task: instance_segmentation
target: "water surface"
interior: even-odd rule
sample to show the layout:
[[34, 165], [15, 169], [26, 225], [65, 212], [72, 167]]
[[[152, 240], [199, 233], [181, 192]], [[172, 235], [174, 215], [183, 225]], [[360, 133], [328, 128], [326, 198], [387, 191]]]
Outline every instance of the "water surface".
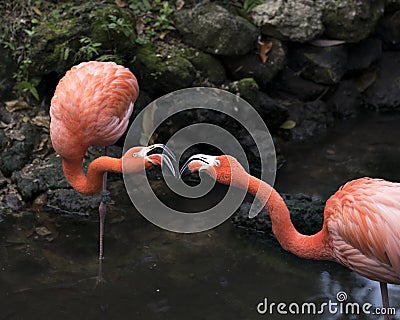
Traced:
[[[317, 316], [279, 315], [275, 308], [274, 313], [261, 315], [257, 311], [257, 305], [267, 297], [269, 303], [313, 302], [319, 305], [330, 300], [337, 303], [336, 294], [340, 291], [347, 292], [349, 302], [381, 304], [378, 284], [361, 277], [336, 263], [304, 260], [282, 250], [277, 244], [269, 242], [264, 243], [245, 235], [228, 221], [215, 229], [197, 234], [177, 234], [160, 229], [147, 221], [133, 208], [127, 196], [113, 193], [112, 199], [117, 202], [110, 206], [106, 227], [104, 273], [105, 283], [96, 286], [97, 266], [97, 237], [98, 221], [95, 216], [87, 219], [30, 213], [20, 218], [7, 216], [0, 226], [0, 319], [189, 319], [193, 320], [208, 319], [380, 319], [375, 316], [355, 316], [325, 313]], [[325, 199], [347, 180], [367, 175], [400, 181], [399, 115], [373, 115], [343, 122], [326, 135], [302, 144], [287, 144], [283, 149], [287, 162], [278, 174], [276, 188], [281, 192], [310, 194]], [[400, 306], [400, 291], [398, 286], [389, 286], [392, 306]], [[53, 232], [52, 237], [38, 236], [34, 229], [44, 225]], [[213, 198], [224, 192], [224, 187], [217, 187]], [[190, 202], [181, 204], [190, 207]]]

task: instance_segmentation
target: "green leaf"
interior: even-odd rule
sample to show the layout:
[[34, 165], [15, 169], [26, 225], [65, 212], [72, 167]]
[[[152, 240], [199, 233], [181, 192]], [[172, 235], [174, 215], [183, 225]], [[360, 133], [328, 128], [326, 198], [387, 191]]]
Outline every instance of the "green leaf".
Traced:
[[294, 128], [296, 126], [296, 122], [292, 120], [288, 120], [281, 124], [280, 128], [289, 130]]

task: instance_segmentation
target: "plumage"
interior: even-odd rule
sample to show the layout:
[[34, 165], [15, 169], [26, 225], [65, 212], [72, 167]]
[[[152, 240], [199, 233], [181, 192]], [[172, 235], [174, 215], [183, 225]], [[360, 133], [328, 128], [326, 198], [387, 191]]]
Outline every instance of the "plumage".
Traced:
[[400, 234], [398, 226], [400, 219], [400, 184], [379, 179], [363, 178], [347, 183], [327, 201], [325, 211], [325, 219], [330, 240], [332, 244], [334, 256], [337, 261], [368, 278], [379, 281], [400, 284]]
[[115, 143], [127, 129], [129, 118], [133, 110], [133, 104], [138, 95], [139, 90], [136, 78], [128, 69], [112, 62], [99, 62], [91, 61], [82, 63], [70, 69], [60, 81], [52, 98], [50, 112], [51, 120], [50, 132], [54, 149], [65, 158], [74, 159], [82, 157], [90, 145], [107, 146]]

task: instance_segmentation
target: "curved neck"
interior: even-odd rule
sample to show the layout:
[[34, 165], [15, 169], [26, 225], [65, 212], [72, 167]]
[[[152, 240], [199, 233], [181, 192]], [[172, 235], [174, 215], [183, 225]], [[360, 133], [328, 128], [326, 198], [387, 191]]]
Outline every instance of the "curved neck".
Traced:
[[79, 159], [62, 159], [62, 164], [65, 177], [74, 189], [83, 194], [88, 195], [98, 194], [102, 191], [103, 178], [103, 174], [108, 171], [118, 172], [122, 172], [122, 159], [113, 158], [104, 156], [97, 158], [90, 163], [86, 177], [82, 169], [83, 158]]
[[289, 251], [298, 256], [303, 258], [323, 260], [332, 260], [331, 249], [327, 231], [324, 224], [323, 229], [314, 235], [310, 236], [299, 233], [295, 228], [291, 220], [289, 211], [284, 201], [275, 189], [266, 183], [252, 176], [249, 176], [248, 192], [254, 195], [256, 195], [259, 191], [260, 199], [263, 203], [266, 203], [265, 208], [269, 214], [272, 224], [272, 230], [280, 244], [285, 250]]

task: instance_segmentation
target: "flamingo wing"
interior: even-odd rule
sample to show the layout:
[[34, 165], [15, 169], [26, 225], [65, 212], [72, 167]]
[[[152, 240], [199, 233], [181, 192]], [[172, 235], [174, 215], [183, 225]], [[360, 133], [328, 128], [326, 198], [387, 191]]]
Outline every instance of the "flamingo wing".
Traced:
[[393, 183], [378, 179], [363, 178], [349, 182], [345, 185], [328, 200], [325, 211], [327, 226], [334, 256], [337, 261], [364, 276], [377, 281], [400, 284], [400, 183]]

